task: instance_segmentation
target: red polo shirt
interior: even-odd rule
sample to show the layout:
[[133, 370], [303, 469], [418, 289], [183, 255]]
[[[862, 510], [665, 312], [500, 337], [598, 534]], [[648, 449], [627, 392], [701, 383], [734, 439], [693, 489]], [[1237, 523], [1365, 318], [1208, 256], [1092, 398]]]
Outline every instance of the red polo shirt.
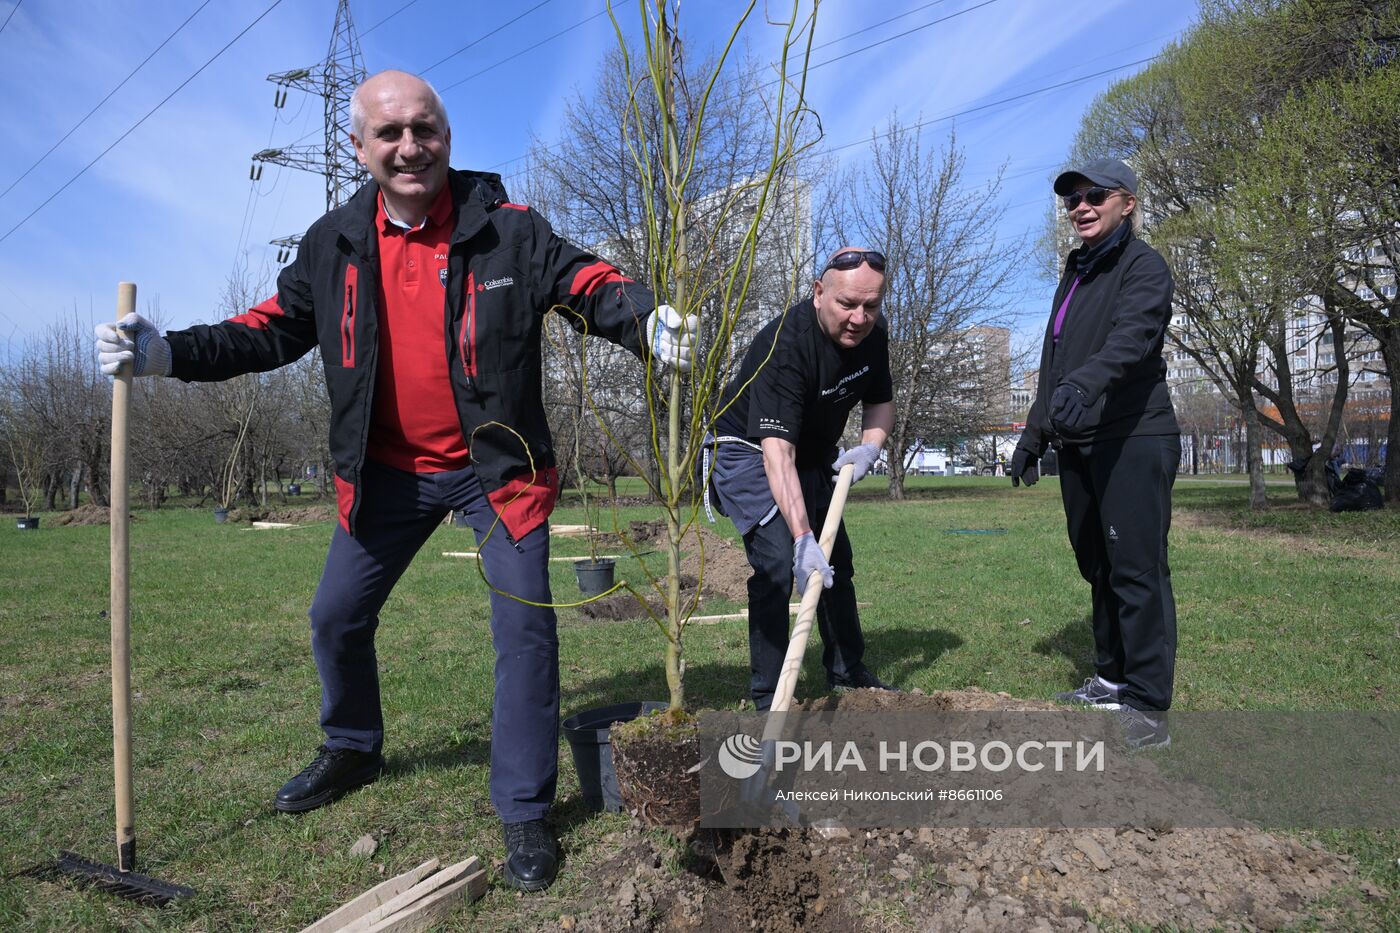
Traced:
[[453, 214], [450, 187], [444, 185], [422, 224], [410, 230], [396, 224], [386, 214], [381, 193], [376, 221], [380, 261], [378, 359], [374, 403], [367, 453], [374, 460], [407, 472], [429, 473], [461, 469], [471, 463], [451, 387], [446, 338], [446, 275]]

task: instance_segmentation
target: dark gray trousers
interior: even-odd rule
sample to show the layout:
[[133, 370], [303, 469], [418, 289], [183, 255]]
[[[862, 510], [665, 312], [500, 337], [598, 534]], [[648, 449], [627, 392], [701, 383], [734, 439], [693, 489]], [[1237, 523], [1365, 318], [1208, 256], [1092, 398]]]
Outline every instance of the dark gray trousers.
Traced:
[[1066, 445], [1060, 451], [1060, 485], [1069, 536], [1082, 577], [1091, 584], [1096, 670], [1103, 678], [1124, 685], [1121, 696], [1124, 704], [1140, 710], [1168, 710], [1172, 699], [1176, 642], [1176, 615], [1166, 546], [1171, 518], [1171, 493], [1180, 456], [1180, 438], [1175, 435], [1123, 437], [1082, 446]]
[[488, 580], [496, 588], [544, 606], [532, 606], [493, 592], [491, 627], [496, 660], [492, 721], [490, 799], [504, 822], [544, 818], [554, 798], [557, 775], [559, 716], [558, 636], [548, 579], [549, 533], [545, 524], [513, 544], [500, 523], [486, 536], [496, 518], [473, 469], [415, 475], [370, 462], [363, 472], [363, 488], [355, 538], [336, 525], [321, 581], [310, 609], [313, 653], [322, 683], [321, 723], [328, 746], [379, 752], [384, 735], [374, 638], [380, 611], [395, 583], [450, 509], [465, 512], [474, 530]]
[[[779, 512], [765, 525], [756, 526], [743, 538], [752, 573], [748, 581], [749, 636], [751, 661], [751, 695], [759, 711], [770, 708], [788, 646], [790, 626], [789, 599], [793, 589], [794, 540], [788, 525]], [[817, 611], [817, 627], [823, 643], [823, 662], [829, 677], [841, 680], [852, 676], [861, 666], [865, 648], [859, 621], [853, 578], [852, 550], [843, 522], [839, 527], [829, 562], [834, 570], [834, 585], [823, 592]], [[818, 536], [828, 510], [833, 488], [828, 467], [798, 469], [810, 525]]]

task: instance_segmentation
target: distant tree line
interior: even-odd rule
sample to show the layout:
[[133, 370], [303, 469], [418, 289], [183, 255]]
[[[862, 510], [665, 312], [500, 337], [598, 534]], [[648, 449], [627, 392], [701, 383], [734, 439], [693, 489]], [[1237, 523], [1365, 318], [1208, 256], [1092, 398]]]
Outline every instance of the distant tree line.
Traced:
[[[268, 491], [299, 480], [324, 492], [329, 472], [328, 431], [329, 407], [319, 355], [313, 353], [292, 365], [271, 373], [249, 375], [220, 383], [185, 383], [175, 379], [138, 379], [133, 384], [129, 450], [131, 479], [139, 485], [139, 501], [149, 508], [160, 508], [172, 493], [194, 502], [223, 505], [268, 504]], [[97, 370], [90, 324], [73, 318], [58, 322], [20, 348], [0, 373], [0, 487], [18, 490], [24, 512], [77, 509], [85, 491], [91, 504], [108, 505], [111, 416], [111, 381]], [[246, 297], [250, 292], [233, 282], [227, 291]], [[159, 307], [143, 312], [160, 326]], [[314, 467], [315, 478], [306, 478], [307, 467]]]

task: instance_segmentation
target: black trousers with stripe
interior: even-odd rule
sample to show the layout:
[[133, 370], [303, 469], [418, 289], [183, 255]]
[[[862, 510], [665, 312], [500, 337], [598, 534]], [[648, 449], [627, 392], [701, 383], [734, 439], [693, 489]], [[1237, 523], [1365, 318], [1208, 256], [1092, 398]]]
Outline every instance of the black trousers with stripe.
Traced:
[[1096, 670], [1105, 679], [1125, 685], [1121, 693], [1123, 704], [1142, 710], [1167, 710], [1172, 700], [1176, 638], [1176, 616], [1167, 551], [1171, 512], [1171, 493], [1180, 456], [1179, 435], [1124, 437], [1085, 445], [1067, 445], [1060, 451], [1061, 489], [1069, 536], [1081, 574], [1091, 587]]

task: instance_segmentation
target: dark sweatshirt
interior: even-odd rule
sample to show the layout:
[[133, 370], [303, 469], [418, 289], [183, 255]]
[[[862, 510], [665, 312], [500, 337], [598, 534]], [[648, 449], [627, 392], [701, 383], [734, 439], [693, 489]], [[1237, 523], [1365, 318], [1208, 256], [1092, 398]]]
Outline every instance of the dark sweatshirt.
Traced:
[[[1050, 423], [1048, 405], [1057, 386], [1066, 381], [1083, 391], [1091, 415], [1076, 433], [1059, 438], [1066, 443], [1089, 444], [1095, 441], [1141, 435], [1179, 434], [1166, 380], [1166, 363], [1162, 353], [1166, 329], [1171, 317], [1172, 275], [1163, 257], [1129, 231], [1094, 257], [1086, 272], [1080, 263], [1092, 249], [1084, 246], [1070, 253], [1053, 302], [1042, 349], [1037, 392], [1020, 445], [1040, 456], [1058, 433]], [[1077, 277], [1078, 281], [1056, 343], [1053, 335], [1054, 319]]]

